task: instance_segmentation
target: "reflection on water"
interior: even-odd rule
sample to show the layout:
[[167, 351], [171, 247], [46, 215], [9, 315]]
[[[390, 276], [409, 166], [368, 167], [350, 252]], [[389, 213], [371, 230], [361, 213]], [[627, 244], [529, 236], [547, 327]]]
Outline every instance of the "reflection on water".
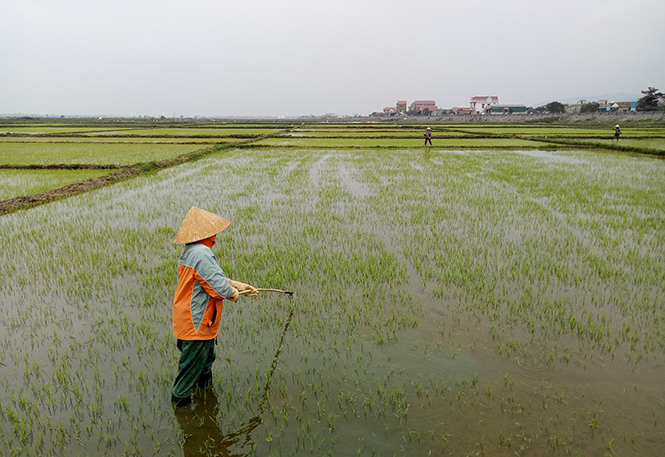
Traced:
[[[222, 435], [217, 419], [219, 410], [219, 401], [214, 389], [209, 387], [205, 389], [195, 388], [193, 392], [193, 407], [185, 407], [175, 408], [175, 415], [184, 436], [183, 449], [185, 457], [204, 456], [244, 456], [256, 449], [251, 439], [251, 434], [262, 422], [261, 415], [267, 407], [267, 396], [270, 389], [270, 383], [279, 359], [285, 336], [294, 315], [294, 307], [291, 307], [275, 354], [265, 384], [258, 414], [245, 422], [236, 431]], [[240, 455], [231, 453], [230, 448], [238, 444], [241, 449], [248, 449]]]
[[[221, 163], [170, 181], [168, 191], [159, 180], [189, 170], [194, 164], [122, 185], [124, 191], [106, 190], [31, 210], [0, 221], [5, 230], [0, 293], [4, 316], [0, 321], [0, 455], [182, 455], [196, 455], [327, 455], [650, 456], [661, 455], [665, 436], [663, 337], [662, 237], [663, 161], [635, 161], [621, 156], [573, 152], [591, 166], [565, 166], [550, 157], [535, 158], [497, 151], [455, 153], [380, 151], [353, 158], [351, 154], [314, 151], [279, 151], [261, 156], [254, 149], [250, 153], [226, 151]], [[259, 397], [265, 373], [287, 306], [265, 296], [246, 306], [228, 306], [224, 327], [228, 375], [215, 391], [204, 392], [192, 409], [176, 410], [177, 425], [164, 391], [164, 373], [173, 373], [176, 361], [164, 306], [172, 299], [173, 255], [170, 212], [196, 201], [212, 208], [228, 197], [230, 212], [252, 213], [228, 239], [229, 252], [246, 251], [228, 258], [234, 270], [297, 286], [295, 325], [275, 371], [269, 409]], [[244, 170], [219, 179], [222, 166]], [[279, 167], [286, 159], [297, 166]]]
[[557, 152], [544, 151], [540, 150], [516, 150], [515, 153], [522, 155], [554, 161], [569, 163], [574, 164], [587, 164], [588, 161], [578, 158], [567, 155], [563, 155]]
[[[259, 414], [244, 423], [242, 427], [232, 433], [222, 434], [217, 421], [219, 410], [219, 403], [218, 398], [213, 388], [195, 389], [193, 393], [194, 407], [176, 407], [174, 414], [184, 435], [183, 450], [185, 457], [210, 456], [238, 457], [248, 455], [252, 449], [251, 432], [262, 422]], [[241, 449], [247, 449], [247, 451], [240, 454], [231, 452], [230, 448], [238, 444]]]

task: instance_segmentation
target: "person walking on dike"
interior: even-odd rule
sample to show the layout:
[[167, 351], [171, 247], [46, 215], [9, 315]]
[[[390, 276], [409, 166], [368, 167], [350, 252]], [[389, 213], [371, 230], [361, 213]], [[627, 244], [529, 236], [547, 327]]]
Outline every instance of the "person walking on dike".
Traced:
[[613, 140], [617, 140], [618, 141], [621, 134], [621, 130], [619, 124], [615, 125], [614, 130], [615, 133], [614, 134]]
[[174, 406], [186, 406], [192, 403], [192, 390], [196, 387], [204, 388], [212, 384], [212, 366], [216, 356], [214, 347], [216, 342], [223, 305], [225, 298], [237, 303], [240, 293], [250, 297], [258, 295], [258, 291], [250, 285], [228, 279], [219, 264], [212, 250], [216, 235], [230, 226], [230, 220], [193, 206], [185, 217], [174, 239], [174, 244], [185, 244], [185, 250], [178, 260], [178, 272], [179, 280], [174, 296], [172, 320], [174, 336], [177, 340], [177, 347], [181, 351], [178, 367], [178, 374], [174, 382], [171, 400]]
[[431, 139], [432, 137], [431, 128], [428, 127], [426, 130], [426, 133], [424, 134], [425, 138], [425, 146], [429, 143], [430, 147], [432, 144]]

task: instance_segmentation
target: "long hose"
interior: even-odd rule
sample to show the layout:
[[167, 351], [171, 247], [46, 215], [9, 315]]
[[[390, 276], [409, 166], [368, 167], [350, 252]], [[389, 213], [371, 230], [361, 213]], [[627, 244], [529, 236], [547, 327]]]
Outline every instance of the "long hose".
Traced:
[[[241, 436], [245, 436], [243, 446], [250, 441], [250, 433], [262, 423], [262, 415], [265, 410], [268, 397], [268, 393], [272, 376], [276, 368], [286, 334], [294, 314], [295, 306], [291, 306], [281, 337], [268, 374], [261, 402], [260, 403], [260, 409], [258, 414], [244, 423], [239, 429], [225, 436], [224, 443], [226, 445], [234, 444], [238, 442]], [[289, 294], [291, 299], [292, 292], [279, 291], [280, 292]], [[256, 289], [260, 291], [266, 291], [265, 289]], [[268, 291], [278, 291], [269, 289]]]

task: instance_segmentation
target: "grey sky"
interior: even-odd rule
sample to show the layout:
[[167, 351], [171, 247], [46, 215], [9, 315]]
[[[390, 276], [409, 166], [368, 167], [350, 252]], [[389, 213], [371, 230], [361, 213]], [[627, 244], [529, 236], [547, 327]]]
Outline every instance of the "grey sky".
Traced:
[[665, 91], [665, 2], [661, 0], [338, 0], [330, 1], [308, 0], [0, 0], [0, 114], [126, 115], [163, 115], [167, 116], [248, 115], [367, 114], [395, 104], [397, 100], [435, 99], [439, 107], [467, 106], [472, 95], [498, 95], [501, 103], [535, 104], [579, 96], [621, 92], [637, 94], [651, 85]]

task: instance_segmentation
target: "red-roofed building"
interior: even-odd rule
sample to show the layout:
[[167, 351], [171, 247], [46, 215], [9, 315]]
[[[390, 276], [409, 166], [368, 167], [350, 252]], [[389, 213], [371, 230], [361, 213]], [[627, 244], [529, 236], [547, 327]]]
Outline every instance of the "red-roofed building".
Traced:
[[395, 107], [386, 107], [383, 109], [384, 115], [395, 115], [398, 113], [398, 109]]
[[423, 101], [414, 101], [409, 107], [409, 111], [421, 112], [426, 109], [430, 111], [437, 110], [438, 108], [433, 100], [427, 100]]
[[499, 103], [498, 96], [473, 96], [470, 101], [470, 105], [471, 111], [477, 114], [483, 114], [487, 108], [491, 105]]

